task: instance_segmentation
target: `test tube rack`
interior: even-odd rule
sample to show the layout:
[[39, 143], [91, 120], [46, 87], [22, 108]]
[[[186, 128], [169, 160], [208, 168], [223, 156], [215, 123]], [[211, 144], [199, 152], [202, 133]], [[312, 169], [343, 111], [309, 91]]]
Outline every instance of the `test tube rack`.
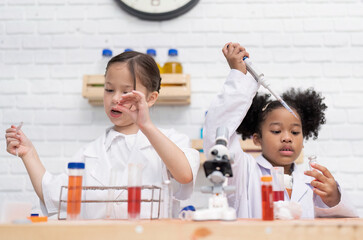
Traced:
[[[141, 191], [146, 190], [151, 190], [151, 194], [150, 198], [141, 198], [141, 203], [146, 202], [151, 204], [150, 212], [150, 220], [160, 219], [160, 208], [161, 210], [160, 204], [162, 200], [161, 197], [162, 188], [157, 186], [151, 185], [141, 185]], [[95, 191], [118, 190], [126, 190], [127, 192], [128, 187], [126, 186], [83, 186], [81, 191]], [[118, 199], [104, 200], [88, 199], [86, 200], [81, 200], [81, 203], [123, 203], [121, 202], [127, 203], [127, 199]], [[68, 200], [62, 199], [63, 191], [68, 189], [68, 186], [61, 186], [59, 201], [58, 214], [58, 220], [66, 220], [66, 218], [61, 216], [61, 210], [62, 204], [66, 204]], [[154, 203], [157, 204], [157, 217], [153, 217]]]

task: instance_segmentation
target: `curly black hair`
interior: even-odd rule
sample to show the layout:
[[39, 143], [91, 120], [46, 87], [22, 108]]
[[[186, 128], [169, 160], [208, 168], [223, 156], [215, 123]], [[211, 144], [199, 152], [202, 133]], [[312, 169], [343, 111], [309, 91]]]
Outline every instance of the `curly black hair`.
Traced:
[[[301, 119], [303, 136], [307, 140], [311, 137], [317, 139], [321, 125], [326, 123], [325, 113], [324, 112], [327, 108], [326, 104], [323, 102], [324, 98], [317, 92], [311, 88], [304, 90], [291, 88], [282, 95], [282, 99], [292, 108], [296, 110]], [[243, 139], [250, 138], [255, 133], [261, 134], [261, 124], [266, 118], [269, 112], [275, 109], [283, 107], [279, 101], [275, 100], [270, 100], [270, 94], [257, 94], [254, 98], [251, 106], [245, 117], [240, 125], [237, 129], [237, 133], [241, 134]]]

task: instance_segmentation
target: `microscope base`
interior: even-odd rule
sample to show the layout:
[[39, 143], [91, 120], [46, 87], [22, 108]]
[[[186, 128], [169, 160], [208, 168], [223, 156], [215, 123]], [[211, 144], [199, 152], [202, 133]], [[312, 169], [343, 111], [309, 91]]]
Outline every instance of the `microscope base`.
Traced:
[[200, 221], [217, 220], [232, 221], [236, 220], [236, 213], [235, 209], [234, 209], [230, 207], [226, 208], [213, 208], [198, 210], [194, 212], [193, 219], [195, 221]]

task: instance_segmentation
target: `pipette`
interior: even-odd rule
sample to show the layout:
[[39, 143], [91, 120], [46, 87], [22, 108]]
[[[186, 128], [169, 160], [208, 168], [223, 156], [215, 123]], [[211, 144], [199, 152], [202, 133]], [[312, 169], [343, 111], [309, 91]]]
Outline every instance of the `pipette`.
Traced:
[[296, 115], [283, 99], [273, 91], [271, 90], [264, 77], [264, 74], [256, 69], [256, 68], [253, 64], [249, 59], [248, 57], [244, 57], [243, 59], [246, 65], [247, 69], [247, 70], [255, 79], [258, 83], [259, 83], [271, 93], [285, 108], [297, 118], [298, 118]]
[[[21, 128], [23, 124], [23, 122], [20, 122], [20, 123], [18, 127], [16, 127], [16, 134], [18, 134], [18, 132]], [[18, 148], [16, 148], [16, 155], [18, 158]]]

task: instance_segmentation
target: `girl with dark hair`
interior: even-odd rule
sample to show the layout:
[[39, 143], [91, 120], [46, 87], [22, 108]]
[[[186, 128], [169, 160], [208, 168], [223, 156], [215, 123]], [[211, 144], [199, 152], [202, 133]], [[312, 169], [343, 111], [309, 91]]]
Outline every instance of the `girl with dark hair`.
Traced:
[[[291, 89], [283, 94], [282, 98], [292, 109], [297, 116], [297, 118], [282, 106], [280, 101], [272, 100], [268, 94], [256, 95], [259, 85], [247, 72], [243, 57], [249, 56], [244, 47], [236, 43], [227, 43], [222, 50], [229, 64], [231, 71], [223, 87], [222, 91], [212, 103], [207, 113], [204, 129], [204, 151], [207, 152], [214, 145], [216, 129], [221, 126], [226, 126], [230, 132], [228, 148], [234, 156], [233, 177], [229, 179], [229, 185], [237, 186], [235, 193], [229, 195], [229, 204], [236, 209], [238, 218], [261, 218], [262, 214], [261, 205], [261, 185], [260, 180], [262, 176], [271, 174], [270, 169], [275, 166], [283, 166], [286, 177], [292, 181], [292, 193], [284, 190], [284, 199], [298, 202], [302, 207], [302, 218], [327, 217], [357, 217], [356, 211], [328, 169], [320, 164], [312, 164], [313, 170], [302, 172], [294, 162], [301, 153], [303, 146], [303, 140], [311, 138], [316, 139], [321, 125], [325, 123], [325, 111], [327, 107], [324, 103], [321, 95], [312, 89], [303, 90]], [[238, 134], [241, 134], [243, 139], [252, 138], [255, 145], [261, 146], [262, 154], [255, 159], [241, 149]]]
[[[88, 186], [127, 186], [127, 169], [128, 163], [138, 161], [144, 164], [142, 175], [142, 184], [160, 186], [172, 177], [176, 183], [177, 188], [173, 194], [176, 199], [181, 200], [187, 199], [192, 193], [199, 166], [199, 152], [189, 147], [189, 140], [186, 135], [177, 133], [174, 129], [165, 130], [157, 128], [152, 122], [149, 115], [149, 108], [153, 106], [158, 97], [161, 79], [157, 65], [152, 57], [138, 52], [131, 51], [123, 53], [112, 58], [107, 65], [105, 76], [104, 103], [104, 109], [113, 126], [107, 129], [104, 134], [94, 141], [84, 147], [74, 156], [72, 162], [85, 162], [85, 171], [83, 185]], [[41, 201], [41, 205], [46, 214], [52, 215], [58, 211], [60, 187], [67, 184], [67, 174], [53, 175], [46, 170], [41, 162], [35, 149], [31, 142], [22, 131], [17, 131], [13, 126], [6, 131], [7, 151], [12, 154], [16, 154], [16, 148], [27, 169], [34, 188]], [[87, 219], [104, 218], [127, 218], [127, 204], [112, 203], [112, 211], [106, 210], [111, 205], [86, 203], [82, 205], [82, 216]], [[108, 199], [108, 191], [99, 192], [89, 191], [83, 193], [82, 199], [104, 200]], [[155, 219], [157, 208], [141, 204], [141, 218], [150, 218], [150, 208], [154, 210], [152, 214]], [[124, 200], [126, 192], [115, 193], [118, 200]], [[173, 205], [178, 212], [178, 205]], [[165, 210], [169, 207], [164, 204]]]

